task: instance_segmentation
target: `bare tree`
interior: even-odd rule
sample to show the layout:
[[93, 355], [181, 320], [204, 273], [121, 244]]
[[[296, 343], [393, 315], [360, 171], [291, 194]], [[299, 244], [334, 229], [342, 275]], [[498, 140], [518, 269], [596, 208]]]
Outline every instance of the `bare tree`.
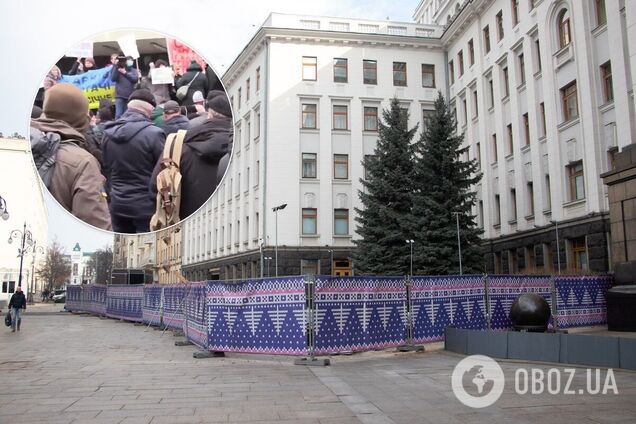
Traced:
[[96, 250], [93, 255], [89, 260], [87, 264], [87, 274], [95, 276], [95, 283], [102, 284], [106, 284], [110, 281], [110, 277], [113, 261], [113, 252], [110, 246], [108, 246]]
[[51, 291], [55, 288], [62, 287], [69, 278], [71, 274], [71, 265], [69, 260], [65, 255], [64, 250], [57, 240], [54, 240], [52, 244], [48, 247], [44, 263], [36, 270], [37, 276], [47, 282], [49, 291]]

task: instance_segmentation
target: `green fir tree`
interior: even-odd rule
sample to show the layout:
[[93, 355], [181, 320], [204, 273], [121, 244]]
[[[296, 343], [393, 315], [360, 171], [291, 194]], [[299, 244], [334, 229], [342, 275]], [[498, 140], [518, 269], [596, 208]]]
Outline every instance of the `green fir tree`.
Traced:
[[457, 134], [455, 118], [440, 92], [435, 102], [435, 109], [415, 145], [414, 166], [414, 178], [416, 188], [413, 193], [412, 237], [415, 241], [414, 250], [414, 273], [421, 275], [459, 274], [459, 265], [456, 217], [454, 213], [458, 213], [459, 221], [463, 270], [464, 274], [481, 272], [483, 260], [480, 249], [482, 231], [476, 223], [476, 217], [471, 213], [476, 201], [476, 193], [472, 190], [482, 177], [476, 160], [463, 160], [463, 134]]
[[355, 243], [357, 247], [354, 252], [356, 273], [364, 275], [404, 275], [409, 272], [409, 247], [404, 240], [411, 238], [409, 227], [409, 217], [412, 209], [413, 175], [413, 146], [411, 142], [418, 128], [408, 129], [408, 111], [401, 109], [398, 99], [393, 98], [389, 109], [383, 111], [383, 120], [379, 122], [379, 137], [374, 155], [365, 159], [366, 179], [360, 179], [365, 190], [358, 192], [364, 208], [356, 209], [357, 233], [360, 237]]

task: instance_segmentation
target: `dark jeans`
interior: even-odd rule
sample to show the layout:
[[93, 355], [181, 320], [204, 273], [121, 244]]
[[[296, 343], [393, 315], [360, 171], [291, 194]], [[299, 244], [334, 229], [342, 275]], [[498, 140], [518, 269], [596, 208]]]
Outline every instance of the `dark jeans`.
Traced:
[[117, 97], [115, 100], [115, 119], [117, 119], [122, 116], [127, 109], [127, 99]]
[[111, 219], [112, 223], [113, 231], [119, 233], [139, 233], [150, 232], [149, 228], [150, 218], [133, 218], [123, 217], [116, 215], [111, 215]]

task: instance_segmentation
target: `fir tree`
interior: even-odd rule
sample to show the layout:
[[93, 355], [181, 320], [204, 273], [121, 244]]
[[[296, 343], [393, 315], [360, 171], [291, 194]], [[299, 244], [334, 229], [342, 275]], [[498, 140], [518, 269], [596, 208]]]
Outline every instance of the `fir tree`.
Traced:
[[390, 109], [383, 111], [383, 122], [379, 121], [379, 136], [374, 156], [365, 160], [367, 179], [361, 179], [364, 190], [359, 192], [363, 208], [356, 208], [358, 225], [357, 230], [360, 239], [355, 241], [357, 248], [354, 253], [356, 272], [365, 275], [405, 275], [409, 268], [409, 247], [404, 241], [411, 238], [408, 222], [412, 207], [413, 175], [413, 147], [411, 142], [418, 127], [408, 129], [408, 111], [401, 109], [398, 101], [395, 97], [391, 102]]
[[457, 238], [456, 217], [454, 213], [459, 213], [459, 221], [463, 270], [465, 274], [481, 272], [482, 261], [480, 249], [482, 231], [477, 225], [472, 210], [476, 200], [476, 193], [470, 190], [482, 179], [476, 160], [462, 161], [462, 145], [464, 136], [456, 133], [456, 123], [452, 113], [440, 92], [435, 102], [435, 110], [415, 146], [414, 165], [414, 178], [416, 188], [413, 193], [412, 237], [415, 241], [414, 250], [414, 273], [423, 275], [459, 274], [459, 264]]

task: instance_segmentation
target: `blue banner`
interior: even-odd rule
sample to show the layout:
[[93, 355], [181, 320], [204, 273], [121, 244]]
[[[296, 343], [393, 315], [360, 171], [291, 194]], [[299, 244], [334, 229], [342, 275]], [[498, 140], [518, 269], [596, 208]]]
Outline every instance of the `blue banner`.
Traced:
[[59, 83], [69, 83], [74, 85], [83, 91], [89, 102], [89, 109], [98, 109], [100, 100], [104, 98], [108, 99], [112, 101], [115, 96], [115, 83], [110, 79], [112, 66], [108, 67], [89, 71], [78, 75], [62, 75]]

